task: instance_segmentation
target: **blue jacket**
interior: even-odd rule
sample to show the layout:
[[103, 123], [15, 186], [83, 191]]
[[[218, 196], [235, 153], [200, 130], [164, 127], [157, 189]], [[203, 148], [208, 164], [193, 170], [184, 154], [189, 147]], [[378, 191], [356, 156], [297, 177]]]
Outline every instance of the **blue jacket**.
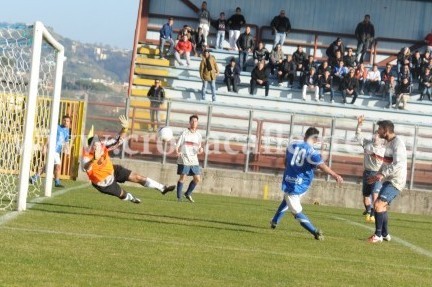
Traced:
[[160, 30], [160, 38], [169, 39], [173, 38], [172, 37], [172, 26], [169, 25], [169, 23], [165, 23]]

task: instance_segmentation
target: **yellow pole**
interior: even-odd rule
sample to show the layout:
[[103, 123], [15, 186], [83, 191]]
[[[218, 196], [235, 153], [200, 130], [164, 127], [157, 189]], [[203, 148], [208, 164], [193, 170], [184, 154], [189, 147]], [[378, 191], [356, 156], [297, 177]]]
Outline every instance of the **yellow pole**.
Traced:
[[265, 184], [264, 187], [263, 195], [263, 199], [266, 200], [268, 199], [268, 184]]

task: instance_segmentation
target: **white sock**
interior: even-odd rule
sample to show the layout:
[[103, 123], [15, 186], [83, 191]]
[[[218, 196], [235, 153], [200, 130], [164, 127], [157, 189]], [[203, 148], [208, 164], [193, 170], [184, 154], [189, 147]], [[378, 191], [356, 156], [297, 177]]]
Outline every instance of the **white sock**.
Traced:
[[147, 178], [145, 183], [144, 186], [157, 189], [161, 191], [163, 191], [164, 187], [164, 185], [162, 185], [162, 184], [155, 181], [149, 178]]
[[132, 200], [133, 196], [129, 193], [126, 193], [126, 197], [122, 200], [127, 201], [128, 201]]

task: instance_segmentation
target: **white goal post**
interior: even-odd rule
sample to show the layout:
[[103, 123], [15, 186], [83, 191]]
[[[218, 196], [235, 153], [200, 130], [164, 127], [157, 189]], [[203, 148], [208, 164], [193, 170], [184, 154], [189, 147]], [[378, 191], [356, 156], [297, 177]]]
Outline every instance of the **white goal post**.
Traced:
[[[2, 142], [0, 148], [8, 151], [1, 151], [3, 156], [13, 157], [13, 161], [2, 160], [0, 164], [0, 187], [7, 190], [0, 190], [1, 196], [0, 209], [10, 209], [16, 203], [16, 210], [21, 211], [26, 210], [26, 204], [29, 191], [37, 190], [34, 195], [39, 196], [38, 192], [42, 191], [42, 184], [34, 186], [28, 182], [33, 170], [45, 166], [44, 196], [51, 196], [57, 128], [58, 123], [64, 56], [64, 48], [51, 34], [41, 22], [35, 22], [33, 26], [24, 27], [0, 28], [0, 54], [2, 62], [0, 75], [1, 85], [0, 94], [4, 110], [2, 116], [10, 119], [2, 120], [0, 127], [1, 138], [13, 138], [13, 144]], [[11, 111], [10, 102], [21, 103], [15, 112]], [[15, 149], [17, 155], [9, 155]], [[18, 161], [20, 166], [17, 171]]]

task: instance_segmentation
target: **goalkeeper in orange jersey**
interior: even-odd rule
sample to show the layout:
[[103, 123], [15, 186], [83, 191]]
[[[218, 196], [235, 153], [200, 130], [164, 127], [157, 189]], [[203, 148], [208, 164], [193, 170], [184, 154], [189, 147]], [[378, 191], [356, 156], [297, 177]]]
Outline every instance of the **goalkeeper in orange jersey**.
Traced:
[[121, 116], [119, 118], [122, 126], [122, 130], [116, 138], [102, 141], [96, 136], [94, 136], [88, 139], [88, 146], [84, 151], [82, 159], [82, 166], [89, 178], [92, 184], [99, 192], [117, 197], [123, 200], [135, 203], [141, 203], [140, 199], [130, 193], [125, 191], [118, 183], [122, 183], [128, 181], [138, 183], [143, 186], [159, 190], [163, 195], [175, 189], [175, 185], [168, 186], [157, 182], [147, 177], [138, 174], [120, 165], [113, 164], [109, 155], [109, 151], [113, 150], [122, 145], [124, 141], [129, 124], [128, 118]]

